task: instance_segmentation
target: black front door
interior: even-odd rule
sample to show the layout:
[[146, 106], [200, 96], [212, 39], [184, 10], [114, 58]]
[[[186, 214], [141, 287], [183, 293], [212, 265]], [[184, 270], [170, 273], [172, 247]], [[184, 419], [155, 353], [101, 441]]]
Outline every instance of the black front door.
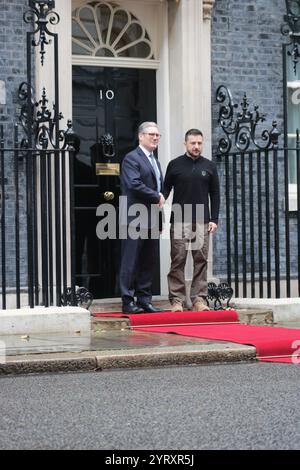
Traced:
[[[110, 298], [119, 296], [118, 274], [120, 262], [120, 241], [116, 239], [98, 239], [96, 232], [96, 227], [100, 219], [96, 214], [97, 207], [104, 203], [112, 204], [118, 215], [118, 199], [120, 192], [120, 182], [118, 173], [123, 157], [137, 145], [137, 126], [144, 121], [156, 121], [156, 73], [152, 70], [78, 66], [73, 66], [73, 116], [74, 130], [80, 139], [75, 160], [75, 229], [76, 251], [76, 285], [85, 287], [93, 294], [94, 298]], [[159, 270], [154, 281], [153, 293], [159, 294]]]

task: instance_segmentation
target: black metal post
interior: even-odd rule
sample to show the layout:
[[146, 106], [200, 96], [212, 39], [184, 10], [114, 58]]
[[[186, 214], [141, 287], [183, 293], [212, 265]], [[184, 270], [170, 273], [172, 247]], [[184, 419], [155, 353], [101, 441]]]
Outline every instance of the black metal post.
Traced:
[[243, 297], [247, 297], [247, 243], [246, 236], [247, 238], [246, 225], [246, 202], [245, 193], [246, 189], [245, 180], [245, 153], [241, 153], [240, 157], [241, 169], [241, 211], [242, 233], [242, 265], [243, 293]]
[[261, 161], [261, 151], [257, 151], [257, 201], [258, 223], [258, 248], [259, 270], [259, 298], [263, 298], [264, 294], [263, 283], [263, 231], [262, 224], [263, 226], [262, 207], [262, 187], [261, 168], [262, 170]]
[[276, 298], [280, 298], [280, 247], [279, 224], [279, 204], [278, 200], [279, 196], [278, 185], [278, 151], [276, 147], [273, 152], [273, 187], [274, 195], [273, 193], [274, 203], [274, 243], [275, 265], [275, 292]]
[[233, 195], [234, 215], [233, 219], [234, 229], [234, 259], [235, 281], [235, 296], [238, 297], [239, 295], [239, 261], [238, 230], [238, 220], [237, 197], [237, 169], [236, 154], [233, 157]]
[[36, 190], [38, 178], [37, 165], [37, 160], [39, 153], [37, 152], [32, 152], [33, 157], [32, 166], [33, 164], [32, 173], [32, 185], [33, 183], [32, 191], [33, 195], [32, 202], [32, 209], [33, 217], [32, 215], [33, 223], [32, 239], [33, 249], [33, 260], [34, 272], [33, 270], [34, 278], [34, 299], [35, 305], [39, 305], [39, 267], [38, 242], [39, 238], [37, 218], [38, 216], [38, 210], [37, 192]]
[[225, 178], [226, 196], [225, 194], [226, 200], [226, 228], [227, 250], [227, 280], [230, 287], [231, 287], [232, 280], [231, 257], [231, 228], [230, 219], [231, 221], [230, 214], [230, 189], [229, 166], [229, 157], [227, 153], [225, 156]]
[[71, 267], [70, 272], [71, 270], [71, 305], [76, 305], [76, 294], [75, 290], [76, 280], [76, 267], [75, 262], [76, 264], [75, 257], [76, 250], [75, 243], [75, 231], [71, 229], [75, 226], [75, 201], [74, 178], [74, 166], [75, 150], [72, 142], [71, 141], [68, 147], [69, 155], [69, 182], [70, 194], [69, 192], [70, 200], [70, 223], [71, 227], [70, 246], [71, 256], [70, 261]]
[[56, 289], [56, 305], [60, 306], [61, 302], [61, 196], [60, 173], [60, 167], [59, 154], [54, 153], [55, 163], [54, 181], [55, 193], [55, 244], [56, 282], [55, 281]]
[[254, 236], [254, 213], [253, 190], [253, 159], [254, 153], [249, 152], [249, 212], [250, 218], [249, 216], [250, 226], [250, 249], [251, 271], [251, 297], [255, 299], [255, 259]]
[[49, 294], [48, 290], [49, 278], [49, 273], [48, 262], [51, 261], [48, 257], [48, 230], [49, 232], [48, 223], [47, 188], [45, 185], [47, 180], [46, 155], [46, 150], [41, 150], [40, 155], [40, 182], [41, 192], [40, 209], [41, 231], [40, 233], [41, 237], [41, 251], [42, 265], [41, 269], [42, 279], [42, 291], [43, 305], [47, 308], [49, 305]]
[[14, 216], [15, 222], [15, 264], [16, 274], [15, 272], [16, 280], [16, 307], [19, 309], [21, 305], [20, 298], [20, 233], [19, 210], [19, 154], [18, 147], [19, 149], [18, 136], [18, 127], [19, 126], [15, 125], [14, 130], [14, 145], [15, 149], [14, 154], [14, 174], [15, 196], [15, 212]]
[[284, 203], [285, 215], [285, 260], [286, 282], [286, 293], [287, 297], [291, 297], [291, 285], [290, 262], [290, 228], [289, 209], [290, 211], [289, 202], [289, 152], [285, 146], [284, 151], [284, 197], [285, 205]]
[[49, 301], [50, 305], [53, 305], [53, 238], [52, 229], [53, 225], [52, 202], [52, 194], [53, 196], [52, 187], [52, 152], [47, 152], [46, 158], [47, 160], [47, 194], [48, 216], [48, 224], [49, 228], [48, 237], [48, 245], [49, 267]]
[[[62, 289], [62, 248], [61, 244], [62, 240], [61, 227], [61, 209], [62, 199], [60, 179], [61, 169], [61, 164], [59, 154], [55, 152], [55, 210], [56, 242], [55, 246], [56, 252], [56, 303], [59, 307], [61, 305]], [[58, 46], [58, 39], [56, 34], [54, 35], [54, 57], [55, 79], [55, 107], [56, 111], [55, 120], [55, 138], [57, 145], [59, 141], [59, 85]]]
[[66, 197], [66, 155], [64, 149], [61, 153], [61, 175], [62, 197], [62, 273], [63, 295], [65, 295], [67, 288], [67, 233], [66, 229], [67, 227], [66, 204], [67, 204]]
[[267, 279], [267, 297], [271, 299], [271, 241], [270, 218], [270, 199], [269, 166], [269, 152], [267, 149], [265, 152], [265, 195], [266, 193], [265, 200], [265, 216], [266, 238], [266, 257]]

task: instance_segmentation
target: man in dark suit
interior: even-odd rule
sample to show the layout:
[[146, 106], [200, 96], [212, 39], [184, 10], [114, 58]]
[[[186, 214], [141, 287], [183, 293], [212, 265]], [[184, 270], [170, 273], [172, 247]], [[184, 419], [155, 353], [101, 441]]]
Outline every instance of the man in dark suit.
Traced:
[[126, 228], [126, 233], [122, 241], [122, 255], [120, 271], [120, 287], [122, 299], [122, 309], [124, 313], [138, 313], [147, 312], [154, 313], [160, 311], [152, 305], [152, 294], [151, 289], [155, 266], [159, 258], [159, 212], [165, 201], [162, 194], [163, 186], [163, 178], [160, 164], [153, 154], [158, 145], [160, 134], [156, 122], [145, 122], [140, 125], [138, 130], [139, 146], [126, 155], [122, 163], [121, 178], [120, 225]]

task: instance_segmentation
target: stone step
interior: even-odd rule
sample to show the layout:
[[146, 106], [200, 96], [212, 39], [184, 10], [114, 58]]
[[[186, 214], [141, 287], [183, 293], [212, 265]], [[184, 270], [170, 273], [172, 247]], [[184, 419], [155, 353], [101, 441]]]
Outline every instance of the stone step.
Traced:
[[120, 318], [110, 317], [112, 318], [102, 317], [92, 317], [92, 321], [91, 323], [92, 329], [92, 333], [95, 334], [104, 332], [110, 330], [121, 330], [119, 331], [125, 330], [130, 328], [130, 322], [129, 318], [124, 317]]
[[239, 321], [244, 324], [265, 325], [275, 324], [274, 323], [274, 318], [273, 311], [269, 309], [236, 309], [236, 310], [238, 314]]
[[300, 320], [300, 297], [294, 297], [292, 298], [233, 298], [230, 303], [232, 307], [238, 310], [246, 309], [269, 310], [273, 312], [273, 318], [275, 323], [282, 322], [292, 322], [290, 321], [299, 322]]
[[[257, 309], [237, 309], [238, 316], [240, 323], [246, 324], [261, 325], [269, 325], [274, 323], [273, 317], [273, 313], [271, 310]], [[92, 317], [92, 330], [94, 334], [101, 333], [110, 330], [121, 330], [130, 329], [130, 320], [125, 317]], [[113, 311], [121, 311], [116, 309]]]

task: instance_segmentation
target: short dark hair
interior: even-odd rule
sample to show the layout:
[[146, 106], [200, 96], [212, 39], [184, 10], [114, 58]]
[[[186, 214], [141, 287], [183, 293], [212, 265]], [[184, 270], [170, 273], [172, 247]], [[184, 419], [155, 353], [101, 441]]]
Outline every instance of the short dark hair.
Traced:
[[199, 129], [193, 128], [191, 129], [190, 129], [186, 132], [185, 137], [185, 143], [190, 135], [191, 135], [195, 136], [200, 135], [203, 137], [203, 133]]

